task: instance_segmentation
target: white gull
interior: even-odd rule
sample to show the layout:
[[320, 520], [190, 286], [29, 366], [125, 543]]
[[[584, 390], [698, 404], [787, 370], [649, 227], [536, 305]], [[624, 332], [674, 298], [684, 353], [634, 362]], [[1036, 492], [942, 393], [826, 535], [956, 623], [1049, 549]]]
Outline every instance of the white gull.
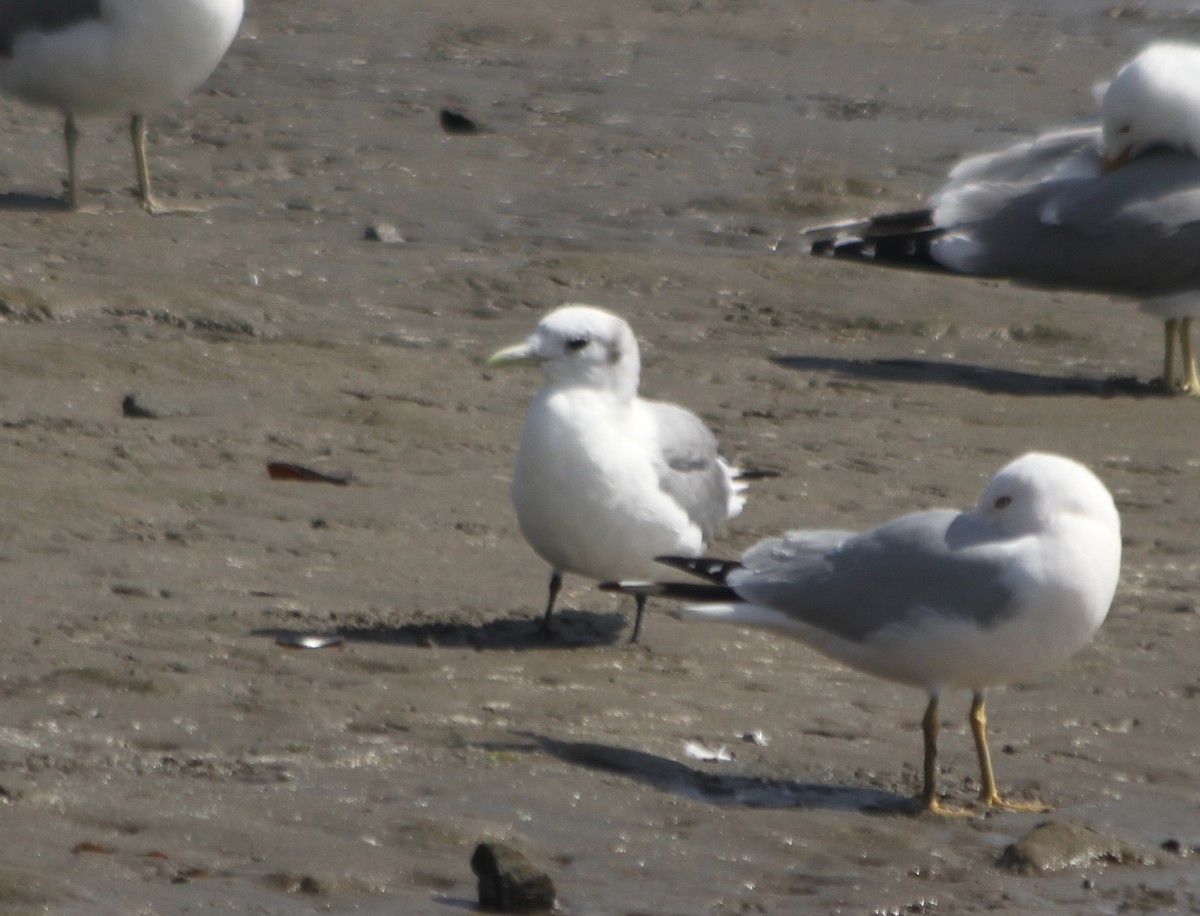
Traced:
[[78, 179], [76, 163], [77, 117], [92, 115], [128, 115], [141, 205], [151, 213], [168, 210], [153, 198], [145, 149], [145, 114], [189, 93], [209, 77], [231, 44], [243, 16], [243, 0], [0, 0], [0, 91], [29, 103], [56, 108], [64, 114], [64, 134], [68, 164], [67, 204], [78, 207]]
[[[610, 312], [584, 305], [565, 305], [545, 316], [526, 342], [497, 351], [487, 362], [488, 368], [539, 365], [545, 379], [527, 410], [513, 470], [512, 498], [523, 536], [552, 569], [543, 627], [547, 631], [564, 572], [596, 580], [648, 577], [655, 571], [654, 556], [665, 553], [695, 556], [703, 550], [721, 524], [741, 511], [743, 500], [737, 472], [720, 457], [715, 436], [696, 415], [676, 405], [638, 397], [640, 365], [638, 344], [628, 323]], [[638, 641], [646, 598], [637, 595], [637, 615], [630, 642]]]
[[[1121, 295], [1143, 300], [1143, 309], [1166, 322], [1162, 386], [1200, 396], [1200, 382], [1190, 336], [1191, 321], [1200, 314], [1200, 132], [1200, 47], [1177, 43], [1155, 43], [1124, 65], [1109, 84], [1096, 87], [1100, 118], [1097, 125], [1056, 130], [1003, 150], [970, 158], [956, 166], [926, 209], [850, 221], [804, 230], [812, 252], [887, 265], [935, 268], [963, 274], [1004, 278], [1028, 285]], [[1175, 341], [1181, 351], [1181, 378], [1175, 382]]]
[[930, 696], [923, 721], [925, 751], [922, 807], [947, 813], [936, 792], [939, 697], [945, 688], [973, 691], [970, 719], [981, 773], [980, 798], [985, 807], [1027, 808], [1005, 800], [996, 787], [986, 736], [985, 689], [1030, 678], [1065, 661], [1090, 640], [1107, 616], [1118, 580], [1121, 551], [1119, 514], [1107, 489], [1091, 471], [1071, 458], [1031, 452], [1003, 467], [986, 485], [975, 507], [967, 511], [929, 510], [905, 515], [868, 531], [800, 530], [756, 544], [737, 561], [662, 557], [662, 561], [707, 579], [708, 583], [605, 583], [604, 588], [644, 597], [661, 596], [688, 602], [680, 615], [768, 629], [793, 637], [840, 661], [874, 676], [922, 688]]

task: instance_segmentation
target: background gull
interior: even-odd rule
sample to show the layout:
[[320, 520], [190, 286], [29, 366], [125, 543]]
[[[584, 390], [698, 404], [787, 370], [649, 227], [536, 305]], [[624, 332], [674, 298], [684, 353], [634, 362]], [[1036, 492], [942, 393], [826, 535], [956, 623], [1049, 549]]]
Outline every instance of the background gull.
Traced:
[[[612, 313], [586, 305], [566, 305], [544, 317], [526, 342], [497, 351], [486, 363], [489, 368], [538, 365], [545, 379], [527, 411], [513, 471], [512, 497], [522, 533], [532, 548], [552, 567], [548, 601], [542, 625], [547, 631], [564, 572], [575, 573], [596, 580], [650, 577], [657, 568], [653, 557], [665, 553], [697, 556], [723, 522], [739, 513], [744, 503], [737, 472], [719, 456], [716, 439], [697, 416], [677, 405], [638, 398], [640, 362], [638, 344], [628, 323]], [[639, 594], [631, 643], [639, 638], [646, 597]]]
[[141, 204], [149, 212], [166, 212], [153, 198], [145, 150], [145, 113], [182, 97], [206, 80], [228, 50], [243, 16], [243, 0], [0, 0], [0, 90], [29, 103], [57, 108], [65, 114], [64, 133], [68, 164], [68, 205], [78, 207], [78, 183], [76, 163], [77, 116], [128, 114]]
[[1200, 112], [1200, 47], [1162, 42], [1150, 46], [1122, 68], [1109, 85], [1096, 87], [1101, 119], [1099, 125], [1054, 131], [1004, 150], [967, 159], [954, 168], [927, 208], [805, 230], [813, 252], [890, 265], [931, 268], [972, 275], [997, 277], [1037, 286], [1116, 294], [1149, 300], [1142, 308], [1165, 319], [1164, 388], [1175, 388], [1174, 341], [1178, 339], [1183, 359], [1179, 389], [1200, 396], [1200, 385], [1190, 339], [1190, 323], [1200, 312]]
[[681, 615], [765, 628], [796, 638], [832, 657], [875, 676], [927, 689], [930, 698], [923, 720], [925, 746], [923, 807], [944, 812], [936, 793], [938, 702], [943, 688], [972, 690], [970, 720], [981, 771], [980, 799], [988, 807], [1025, 807], [1005, 801], [996, 788], [986, 736], [985, 688], [1031, 677], [1064, 661], [1089, 641], [1107, 615], [1117, 585], [1121, 548], [1119, 516], [1109, 492], [1090, 470], [1068, 458], [1031, 452], [1002, 468], [985, 487], [975, 508], [967, 511], [931, 510], [905, 515], [869, 531], [801, 530], [758, 543], [737, 562], [684, 558], [660, 558], [712, 583], [619, 583], [603, 587], [643, 596], [660, 595], [690, 602]]

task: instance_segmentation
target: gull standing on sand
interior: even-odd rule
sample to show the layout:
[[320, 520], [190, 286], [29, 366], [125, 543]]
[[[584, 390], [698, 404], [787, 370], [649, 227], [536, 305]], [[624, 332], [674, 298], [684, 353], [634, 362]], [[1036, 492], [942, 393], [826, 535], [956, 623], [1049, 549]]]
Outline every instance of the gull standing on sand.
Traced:
[[922, 805], [927, 811], [955, 813], [941, 804], [936, 791], [938, 704], [943, 689], [968, 689], [974, 693], [969, 717], [981, 773], [980, 800], [986, 807], [1025, 808], [1033, 806], [1005, 801], [996, 788], [986, 736], [985, 689], [1029, 678], [1065, 661], [1090, 640], [1108, 614], [1118, 580], [1121, 550], [1119, 515], [1109, 492], [1091, 471], [1069, 458], [1031, 452], [1005, 466], [986, 485], [975, 508], [965, 511], [931, 510], [905, 515], [869, 531], [800, 530], [756, 544], [737, 562], [689, 558], [660, 559], [710, 581], [704, 583], [607, 583], [601, 587], [643, 597], [661, 596], [689, 602], [680, 615], [769, 629], [798, 639], [829, 656], [875, 676], [925, 689], [930, 697], [923, 721], [925, 755]]
[[[650, 577], [656, 568], [653, 557], [663, 553], [698, 556], [720, 525], [740, 512], [744, 502], [736, 472], [719, 456], [716, 439], [697, 416], [677, 405], [638, 398], [640, 362], [638, 344], [628, 323], [610, 312], [584, 305], [564, 305], [543, 318], [526, 342], [497, 351], [486, 361], [489, 368], [537, 365], [545, 378], [527, 411], [513, 471], [512, 496], [522, 534], [534, 550], [551, 566], [549, 597], [541, 628], [547, 631], [564, 573], [574, 573], [596, 580]], [[638, 641], [646, 599], [638, 594], [636, 618], [630, 642]]]
[[[940, 269], [963, 274], [1003, 278], [1036, 286], [1115, 294], [1144, 299], [1142, 309], [1166, 321], [1162, 386], [1200, 396], [1200, 384], [1189, 331], [1193, 318], [1200, 315], [1200, 83], [1200, 47], [1175, 43], [1153, 43], [1123, 67], [1109, 84], [1096, 87], [1100, 116], [1099, 125], [1053, 131], [1007, 149], [967, 159], [954, 168], [926, 209], [806, 229], [814, 254], [830, 255], [889, 265]], [[1176, 386], [1174, 364], [1175, 340], [1181, 351], [1181, 379]]]
[[67, 203], [72, 209], [78, 207], [78, 181], [76, 164], [77, 116], [130, 114], [130, 129], [141, 205], [152, 214], [168, 211], [153, 198], [145, 149], [145, 113], [186, 95], [209, 77], [231, 44], [243, 16], [243, 0], [0, 0], [0, 91], [32, 104], [53, 107], [63, 112], [68, 169]]

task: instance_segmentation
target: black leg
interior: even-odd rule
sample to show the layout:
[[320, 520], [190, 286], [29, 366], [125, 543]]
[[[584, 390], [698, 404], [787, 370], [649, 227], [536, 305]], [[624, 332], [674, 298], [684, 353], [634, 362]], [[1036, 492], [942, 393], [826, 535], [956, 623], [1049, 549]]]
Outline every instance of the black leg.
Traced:
[[562, 576], [558, 570], [552, 570], [549, 582], [549, 590], [547, 606], [539, 630], [542, 634], [547, 635], [551, 634], [550, 621], [553, 612], [557, 597], [562, 585]]
[[634, 629], [629, 641], [632, 644], [637, 643], [639, 638], [643, 616], [647, 599], [645, 595], [639, 594], [635, 596], [636, 600], [636, 615]]
[[68, 167], [68, 179], [67, 200], [68, 206], [72, 209], [78, 209], [78, 184], [76, 162], [76, 148], [79, 134], [75, 122], [74, 115], [68, 111], [65, 116], [64, 127], [64, 136], [66, 148]]

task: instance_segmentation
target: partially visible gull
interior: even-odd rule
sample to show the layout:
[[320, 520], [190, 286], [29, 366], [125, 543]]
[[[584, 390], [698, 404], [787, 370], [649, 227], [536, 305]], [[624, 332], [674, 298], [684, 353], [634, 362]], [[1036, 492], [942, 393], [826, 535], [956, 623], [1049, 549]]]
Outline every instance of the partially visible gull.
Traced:
[[67, 204], [78, 207], [77, 138], [76, 116], [129, 114], [140, 202], [150, 213], [167, 211], [153, 197], [145, 149], [145, 114], [189, 93], [209, 77], [231, 44], [243, 16], [243, 0], [0, 0], [0, 91], [29, 103], [56, 108], [65, 115], [64, 133], [68, 165]]
[[[1164, 387], [1200, 396], [1200, 381], [1189, 335], [1193, 318], [1200, 314], [1200, 87], [1200, 46], [1157, 42], [1122, 67], [1109, 85], [1096, 87], [1100, 117], [1099, 125], [1053, 131], [1007, 149], [967, 159], [954, 168], [926, 209], [812, 228], [804, 233], [815, 253], [886, 264], [941, 269], [964, 274], [1002, 278], [1035, 286], [1114, 294], [1145, 299], [1142, 309], [1165, 319]], [[1181, 379], [1175, 383], [1175, 340], [1182, 355]]]
[[930, 696], [924, 717], [924, 786], [920, 801], [924, 810], [947, 812], [936, 791], [939, 696], [945, 688], [973, 691], [970, 719], [981, 773], [980, 800], [985, 807], [1024, 808], [1026, 804], [1006, 802], [996, 787], [986, 736], [985, 689], [1027, 679], [1063, 662], [1090, 640], [1106, 617], [1117, 585], [1121, 552], [1119, 516], [1109, 492], [1091, 471], [1068, 457], [1031, 452], [1003, 467], [984, 488], [976, 506], [968, 511], [930, 510], [906, 515], [861, 533], [837, 530], [800, 530], [754, 545], [737, 562], [689, 558], [659, 558], [709, 581], [705, 583], [606, 583], [601, 587], [639, 596], [662, 596], [688, 602], [680, 615], [768, 629], [801, 640], [822, 653], [875, 676], [925, 689]]
[[[527, 410], [514, 466], [511, 493], [522, 533], [532, 548], [551, 566], [548, 601], [541, 628], [547, 632], [564, 572], [596, 580], [650, 577], [657, 568], [653, 557], [663, 553], [698, 556], [724, 521], [740, 513], [744, 502], [737, 472], [719, 456], [716, 438], [696, 415], [676, 405], [638, 397], [640, 363], [638, 344], [628, 323], [610, 312], [586, 305], [564, 305], [543, 318], [526, 342], [502, 349], [487, 359], [488, 368], [537, 365], [545, 378]], [[636, 618], [630, 642], [638, 641], [646, 599], [638, 594]]]

